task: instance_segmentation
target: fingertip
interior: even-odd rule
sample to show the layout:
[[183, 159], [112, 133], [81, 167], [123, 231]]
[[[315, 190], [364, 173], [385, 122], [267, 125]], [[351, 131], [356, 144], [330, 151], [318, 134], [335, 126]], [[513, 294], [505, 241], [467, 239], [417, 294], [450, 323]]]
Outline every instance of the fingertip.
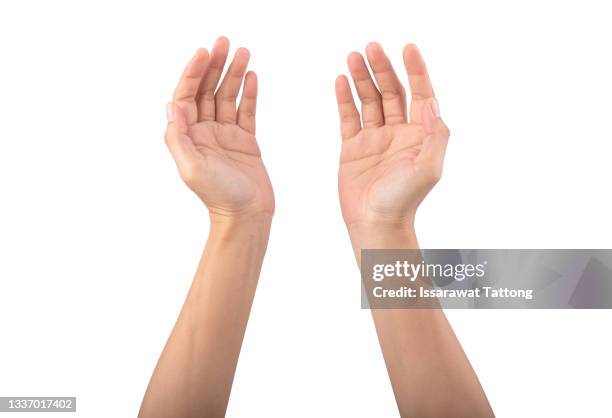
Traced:
[[192, 71], [201, 76], [206, 70], [208, 64], [209, 58], [209, 53], [207, 49], [203, 48], [198, 48], [195, 53], [191, 61], [190, 66], [192, 69]]
[[183, 77], [201, 77], [205, 72], [208, 64], [208, 60], [209, 56], [207, 50], [203, 48], [198, 48], [193, 55], [186, 67], [183, 73]]
[[257, 95], [258, 85], [257, 74], [253, 71], [248, 71], [245, 76], [244, 85], [244, 89], [243, 93], [245, 97], [254, 97]]
[[235, 53], [232, 62], [230, 66], [231, 73], [237, 76], [244, 76], [247, 67], [250, 59], [250, 52], [245, 48], [238, 48]]
[[412, 51], [416, 50], [418, 51], [417, 45], [413, 43], [409, 43], [404, 46], [404, 51]]
[[363, 61], [363, 57], [360, 52], [353, 51], [348, 55], [347, 60], [349, 67], [353, 67], [353, 68], [360, 65]]
[[335, 90], [336, 96], [339, 96], [339, 93], [342, 91], [345, 80], [346, 77], [343, 75], [338, 75], [335, 80]]
[[220, 36], [216, 39], [215, 43], [215, 47], [221, 47], [225, 49], [229, 49], [230, 42], [228, 38], [225, 36]]
[[225, 64], [229, 50], [229, 41], [226, 37], [222, 36], [222, 37], [217, 38], [211, 50], [210, 57], [211, 55], [211, 67], [218, 68], [222, 68]]
[[250, 52], [247, 48], [243, 47], [241, 47], [237, 49], [235, 53], [235, 59], [246, 60], [247, 62], [250, 58]]
[[255, 71], [251, 71], [247, 72], [247, 78], [248, 76], [249, 80], [253, 80], [251, 82], [251, 84], [252, 82], [256, 89], [258, 85], [258, 76], [256, 72]]
[[405, 45], [403, 49], [403, 57], [405, 62], [411, 61], [411, 57], [418, 53], [418, 50], [415, 44], [409, 44]]
[[358, 52], [352, 52], [348, 57], [348, 67], [352, 77], [360, 79], [364, 78], [364, 76], [368, 71], [366, 62], [362, 54]]
[[370, 42], [366, 48], [366, 55], [369, 63], [373, 71], [386, 71], [390, 69], [391, 65], [382, 47], [379, 43], [375, 42]]
[[208, 58], [209, 54], [209, 51], [205, 48], [200, 47], [200, 48], [197, 49], [195, 56], [199, 58]]
[[422, 74], [426, 72], [425, 64], [419, 50], [415, 44], [407, 44], [404, 48], [403, 57], [406, 68], [409, 73], [418, 74]]
[[220, 36], [215, 42], [211, 51], [211, 55], [213, 56], [213, 61], [219, 61], [219, 63], [224, 62], [229, 52], [229, 48], [230, 44], [228, 39], [224, 36]]
[[352, 94], [348, 78], [344, 75], [340, 75], [336, 78], [335, 87], [335, 91], [338, 102], [343, 103], [349, 102], [353, 100]]
[[370, 54], [383, 52], [383, 49], [379, 42], [369, 42], [366, 47], [365, 49], [367, 54]]
[[342, 75], [338, 75], [335, 81], [336, 92], [338, 92], [345, 91], [349, 86], [349, 81], [347, 76], [343, 74]]

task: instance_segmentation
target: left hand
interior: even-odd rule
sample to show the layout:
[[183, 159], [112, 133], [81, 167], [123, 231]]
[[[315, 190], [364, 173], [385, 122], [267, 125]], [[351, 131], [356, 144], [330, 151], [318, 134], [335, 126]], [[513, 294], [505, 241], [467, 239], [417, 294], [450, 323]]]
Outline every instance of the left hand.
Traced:
[[[219, 219], [246, 218], [271, 218], [274, 212], [274, 194], [255, 136], [255, 114], [257, 91], [257, 78], [254, 72], [246, 72], [250, 52], [244, 48], [238, 49], [219, 87], [217, 87], [228, 55], [229, 41], [221, 36], [216, 42], [210, 54], [206, 49], [199, 49], [186, 68], [176, 88], [173, 99], [168, 108], [169, 122], [165, 137], [169, 149], [176, 162], [180, 175], [188, 186], [207, 206], [211, 215]], [[235, 102], [242, 84], [242, 98], [238, 107]]]

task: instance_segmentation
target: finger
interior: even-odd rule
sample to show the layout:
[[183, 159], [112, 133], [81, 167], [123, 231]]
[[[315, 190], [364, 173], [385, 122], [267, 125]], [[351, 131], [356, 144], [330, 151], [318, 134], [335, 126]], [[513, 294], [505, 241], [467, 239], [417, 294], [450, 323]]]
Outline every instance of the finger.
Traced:
[[205, 49], [199, 48], [185, 69], [174, 92], [173, 100], [185, 113], [187, 124], [194, 124], [197, 120], [197, 114], [196, 97], [202, 78], [206, 72], [209, 61], [209, 52]]
[[426, 100], [434, 97], [434, 92], [427, 71], [425, 63], [419, 51], [415, 45], [409, 44], [404, 48], [403, 55], [404, 63], [407, 70], [412, 100], [410, 109], [410, 115], [411, 121], [418, 123], [422, 123], [422, 118], [420, 110], [422, 109], [421, 103]]
[[361, 114], [364, 128], [377, 127], [384, 125], [384, 120], [382, 107], [381, 96], [372, 79], [362, 55], [356, 52], [352, 52], [348, 58], [348, 66], [359, 97], [361, 101], [362, 109]]
[[258, 88], [256, 72], [248, 71], [245, 76], [243, 89], [239, 107], [237, 112], [238, 116], [238, 120], [237, 122], [240, 127], [254, 135], [256, 131], [256, 104]]
[[379, 44], [372, 42], [366, 48], [366, 55], [370, 66], [372, 70], [382, 97], [382, 102], [385, 124], [394, 125], [392, 124], [407, 123], [405, 90], [395, 72], [390, 61]]
[[221, 123], [233, 124], [236, 123], [237, 114], [236, 113], [236, 101], [246, 70], [250, 56], [249, 51], [245, 48], [239, 48], [236, 52], [233, 60], [229, 67], [227, 72], [215, 96], [216, 116], [216, 120]]
[[355, 104], [347, 76], [341, 75], [336, 80], [335, 89], [341, 124], [341, 136], [344, 141], [356, 135], [361, 129], [360, 115]]
[[215, 120], [215, 91], [219, 82], [229, 51], [229, 40], [224, 37], [219, 37], [216, 41], [211, 51], [208, 69], [205, 76], [203, 78], [199, 88], [197, 100], [198, 116], [198, 121], [211, 121]]
[[181, 176], [186, 182], [190, 181], [196, 165], [203, 159], [201, 154], [198, 153], [191, 139], [188, 134], [188, 128], [186, 116], [180, 107], [175, 103], [168, 103], [167, 108], [167, 113], [168, 123], [165, 135], [165, 141], [171, 154], [174, 159]]

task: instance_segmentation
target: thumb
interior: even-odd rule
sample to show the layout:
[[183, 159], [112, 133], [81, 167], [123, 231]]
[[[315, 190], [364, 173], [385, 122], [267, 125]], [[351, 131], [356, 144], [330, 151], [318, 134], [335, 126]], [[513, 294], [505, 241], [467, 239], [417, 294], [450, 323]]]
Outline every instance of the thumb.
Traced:
[[430, 167], [432, 171], [432, 175], [438, 180], [441, 176], [444, 157], [450, 134], [450, 131], [441, 118], [438, 103], [435, 98], [431, 98], [423, 103], [422, 115], [423, 117], [423, 127], [426, 136], [424, 140], [423, 147], [419, 158]]
[[191, 139], [188, 134], [188, 127], [185, 115], [179, 106], [172, 102], [167, 104], [166, 110], [168, 122], [167, 128], [165, 134], [165, 141], [171, 154], [173, 157], [182, 176], [191, 171], [194, 164], [201, 156], [197, 151]]

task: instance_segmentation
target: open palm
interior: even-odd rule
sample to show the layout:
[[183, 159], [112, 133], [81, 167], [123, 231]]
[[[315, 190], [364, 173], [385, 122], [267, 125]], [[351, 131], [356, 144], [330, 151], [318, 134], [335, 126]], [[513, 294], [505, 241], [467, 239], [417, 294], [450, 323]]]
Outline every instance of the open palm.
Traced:
[[438, 108], [424, 63], [415, 45], [407, 45], [404, 50], [404, 61], [408, 73], [412, 99], [408, 118], [405, 91], [382, 48], [375, 42], [366, 47], [366, 55], [377, 83], [372, 78], [362, 55], [356, 52], [350, 54], [348, 58], [349, 69], [362, 105], [360, 114], [355, 104], [347, 77], [341, 75], [336, 81], [336, 93], [341, 121], [342, 146], [339, 175], [339, 188], [341, 205], [345, 222], [350, 225], [356, 222], [379, 222], [400, 223], [413, 221], [418, 205], [440, 178], [445, 150], [449, 134], [448, 130], [439, 117]]
[[[243, 48], [238, 49], [219, 87], [217, 88], [228, 55], [229, 41], [222, 37], [217, 40], [210, 54], [204, 49], [199, 49], [186, 68], [177, 87], [168, 111], [169, 123], [165, 138], [183, 180], [204, 202], [212, 213], [225, 216], [252, 214], [272, 214], [274, 210], [274, 195], [255, 137], [255, 114], [257, 90], [257, 78], [254, 72], [245, 73], [249, 58], [249, 51]], [[244, 84], [240, 105], [236, 109], [236, 99], [244, 79]]]

